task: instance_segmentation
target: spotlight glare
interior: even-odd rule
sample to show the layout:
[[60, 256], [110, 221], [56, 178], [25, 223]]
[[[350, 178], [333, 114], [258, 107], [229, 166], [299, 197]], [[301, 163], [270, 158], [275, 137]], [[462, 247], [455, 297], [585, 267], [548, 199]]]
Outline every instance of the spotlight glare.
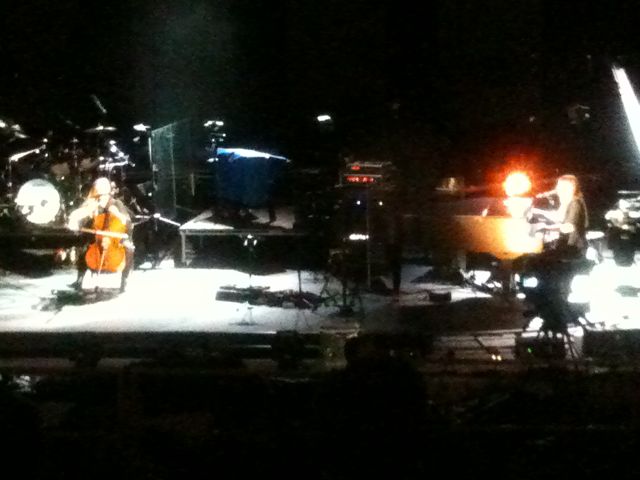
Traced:
[[508, 197], [518, 196], [523, 195], [530, 191], [532, 185], [528, 175], [526, 173], [517, 171], [510, 173], [503, 183], [503, 187], [505, 192]]
[[331, 116], [326, 114], [322, 114], [317, 116], [317, 121], [322, 123], [331, 121], [332, 120]]
[[618, 85], [621, 98], [626, 115], [638, 150], [640, 151], [640, 105], [634, 91], [630, 81], [624, 69], [622, 68], [614, 67], [612, 70], [614, 77]]

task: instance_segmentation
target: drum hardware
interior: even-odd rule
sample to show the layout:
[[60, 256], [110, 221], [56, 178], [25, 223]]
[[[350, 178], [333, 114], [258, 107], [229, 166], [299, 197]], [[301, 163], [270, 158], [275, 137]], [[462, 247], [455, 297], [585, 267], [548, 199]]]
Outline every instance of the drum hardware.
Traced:
[[[75, 183], [79, 176], [77, 172], [80, 168], [74, 168], [78, 158], [75, 148], [76, 141], [72, 141], [71, 153], [75, 156], [75, 162], [70, 159], [63, 162], [54, 163], [48, 151], [49, 143], [48, 139], [44, 139], [42, 144], [34, 148], [15, 153], [9, 157], [5, 169], [4, 177], [6, 188], [5, 198], [10, 207], [6, 210], [9, 216], [15, 216], [19, 219], [38, 226], [52, 226], [63, 220], [66, 204], [72, 204], [71, 200], [77, 198], [80, 192], [79, 188], [64, 189], [64, 184], [70, 182]], [[30, 155], [42, 154], [36, 160], [27, 161]], [[55, 154], [54, 159], [60, 159], [64, 156]], [[21, 166], [25, 168], [16, 170], [16, 166]]]
[[7, 217], [11, 217], [11, 204], [5, 203], [0, 203], [0, 218]]
[[38, 153], [46, 147], [43, 144], [42, 146], [29, 150], [15, 154], [9, 157], [9, 162], [16, 162], [20, 160], [22, 158], [34, 153]]
[[135, 125], [134, 124], [133, 128], [135, 131], [142, 132], [146, 132], [152, 128], [148, 125], [143, 124], [145, 123], [140, 123]]
[[86, 133], [96, 133], [111, 132], [116, 131], [116, 127], [110, 126], [106, 126], [99, 124], [95, 127], [90, 128], [83, 131]]
[[71, 140], [71, 150], [72, 160], [74, 187], [74, 195], [78, 197], [82, 195], [82, 181], [80, 173], [80, 165], [78, 161], [78, 147], [79, 140], [74, 136]]
[[45, 225], [50, 224], [58, 218], [61, 212], [62, 206], [62, 200], [60, 195], [56, 188], [49, 182], [43, 179], [33, 179], [28, 181], [23, 185], [19, 189], [15, 199], [16, 206], [20, 215], [29, 222], [38, 225]]
[[[52, 145], [52, 132], [48, 133], [49, 137], [38, 143], [22, 140], [29, 138], [19, 125], [0, 117], [0, 136], [3, 144], [10, 149], [3, 159], [5, 165], [0, 165], [0, 216], [8, 216], [24, 223], [40, 226], [56, 226], [63, 222], [67, 212], [82, 201], [93, 179], [103, 171], [117, 186], [123, 187], [126, 166], [135, 166], [128, 155], [120, 149], [114, 140], [108, 138], [117, 128], [101, 121], [95, 126], [84, 130], [77, 125], [61, 117], [74, 131], [65, 139], [60, 138]], [[142, 208], [136, 205], [138, 212], [147, 212]]]
[[8, 161], [5, 168], [5, 182], [7, 189], [7, 194], [12, 198], [14, 191], [14, 169], [13, 164], [15, 164], [24, 158], [32, 154], [40, 153], [40, 151], [45, 149], [45, 144], [36, 148], [17, 153], [12, 155], [8, 157]]
[[108, 112], [101, 102], [99, 98], [95, 94], [91, 94], [90, 97], [95, 106], [96, 106], [101, 114], [102, 115], [106, 115]]
[[108, 161], [98, 166], [98, 169], [107, 173], [107, 178], [111, 178], [112, 173], [113, 169], [119, 167], [123, 167], [128, 165], [135, 166], [135, 164], [133, 164], [128, 160], [123, 160], [118, 162], [114, 161]]
[[0, 132], [1, 132], [14, 138], [25, 139], [30, 137], [25, 134], [22, 128], [19, 124], [15, 124], [10, 121], [6, 121], [0, 118]]
[[[117, 180], [123, 184], [126, 178], [125, 167], [129, 166], [133, 167], [136, 165], [130, 159], [129, 155], [124, 153], [118, 146], [115, 140], [109, 140], [107, 143], [107, 152], [99, 158], [100, 162], [98, 166], [99, 171], [105, 172], [105, 174], [112, 182]], [[115, 169], [120, 169], [117, 178], [115, 174], [117, 170]]]
[[57, 114], [58, 118], [67, 126], [77, 131], [81, 131], [82, 129], [81, 127], [69, 118], [59, 113]]

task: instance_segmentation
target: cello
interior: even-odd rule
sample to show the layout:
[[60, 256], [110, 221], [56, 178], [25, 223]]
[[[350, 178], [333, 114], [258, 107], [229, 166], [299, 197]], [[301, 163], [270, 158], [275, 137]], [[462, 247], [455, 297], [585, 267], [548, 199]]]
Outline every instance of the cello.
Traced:
[[128, 238], [126, 231], [128, 227], [117, 217], [109, 213], [107, 207], [104, 212], [94, 215], [93, 220], [93, 229], [82, 228], [81, 231], [95, 234], [95, 241], [90, 244], [85, 255], [85, 259], [87, 267], [96, 273], [107, 272], [114, 273], [123, 271], [126, 263], [126, 251], [120, 240]]

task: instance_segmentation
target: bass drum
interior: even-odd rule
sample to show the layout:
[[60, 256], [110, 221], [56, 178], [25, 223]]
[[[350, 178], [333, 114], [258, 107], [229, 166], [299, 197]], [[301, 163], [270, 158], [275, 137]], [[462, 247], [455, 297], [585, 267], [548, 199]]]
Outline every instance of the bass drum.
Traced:
[[46, 180], [37, 178], [28, 181], [22, 185], [18, 191], [15, 202], [19, 215], [29, 223], [37, 225], [51, 225], [58, 219], [62, 211], [62, 203], [60, 194], [54, 185]]

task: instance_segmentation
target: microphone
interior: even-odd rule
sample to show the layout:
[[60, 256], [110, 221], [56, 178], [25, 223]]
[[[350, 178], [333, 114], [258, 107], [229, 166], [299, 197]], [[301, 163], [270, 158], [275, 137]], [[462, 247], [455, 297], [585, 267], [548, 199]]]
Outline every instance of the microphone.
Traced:
[[557, 193], [555, 189], [553, 190], [551, 190], [537, 194], [535, 197], [538, 198], [547, 198], [552, 196], [556, 194]]
[[107, 113], [107, 111], [102, 104], [99, 99], [95, 94], [91, 94], [90, 96], [92, 100], [96, 106], [100, 111], [102, 115], [106, 115]]

